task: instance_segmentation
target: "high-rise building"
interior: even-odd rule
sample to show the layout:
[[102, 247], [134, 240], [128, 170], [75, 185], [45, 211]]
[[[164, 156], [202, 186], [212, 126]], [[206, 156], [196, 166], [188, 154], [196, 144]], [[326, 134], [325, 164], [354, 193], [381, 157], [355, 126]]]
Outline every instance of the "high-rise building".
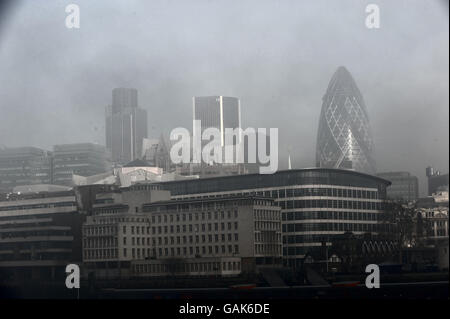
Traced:
[[111, 154], [113, 162], [119, 164], [125, 164], [131, 161], [142, 157], [142, 149], [143, 139], [147, 137], [147, 111], [138, 107], [138, 94], [136, 89], [126, 88], [115, 88], [112, 92], [112, 104], [106, 107], [106, 123], [105, 127], [106, 133], [106, 145]]
[[417, 200], [419, 195], [418, 184], [418, 177], [414, 176], [407, 172], [385, 172], [376, 174], [377, 176], [387, 180], [391, 181], [392, 184], [387, 188], [387, 197], [391, 199], [399, 200], [403, 200], [409, 202]]
[[72, 186], [73, 184], [73, 175], [88, 176], [104, 173], [110, 169], [110, 164], [108, 160], [109, 156], [105, 147], [101, 145], [89, 143], [80, 143], [76, 144], [55, 145], [53, 148], [53, 184]]
[[14, 187], [23, 185], [52, 184], [52, 157], [50, 152], [34, 147], [19, 147], [17, 148], [10, 148], [0, 149], [0, 192], [10, 192]]
[[375, 173], [375, 163], [373, 157], [373, 143], [368, 114], [363, 98], [354, 80], [351, 75], [345, 67], [340, 66], [334, 74], [329, 84], [325, 96], [324, 94], [319, 124], [316, 149], [316, 163], [317, 167], [350, 169], [371, 174]]
[[[201, 120], [201, 133], [208, 128], [216, 128], [220, 130], [221, 146], [225, 146], [225, 129], [228, 128], [236, 129], [241, 127], [241, 122], [240, 103], [239, 99], [235, 97], [215, 96], [207, 96], [203, 97], [193, 97], [193, 120]], [[195, 126], [193, 131], [195, 136], [196, 133]], [[233, 144], [241, 142], [234, 140]]]

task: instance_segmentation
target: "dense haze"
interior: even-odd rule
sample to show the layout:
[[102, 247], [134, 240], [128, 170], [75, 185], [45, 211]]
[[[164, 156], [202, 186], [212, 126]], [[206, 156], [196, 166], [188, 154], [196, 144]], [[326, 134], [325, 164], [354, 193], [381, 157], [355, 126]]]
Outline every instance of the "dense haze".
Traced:
[[[280, 168], [287, 167], [287, 153], [289, 148], [295, 168], [314, 166], [316, 137], [322, 99], [330, 79], [338, 66], [343, 65], [351, 72], [364, 97], [369, 113], [375, 144], [375, 155], [378, 171], [405, 170], [419, 176], [422, 196], [426, 191], [425, 167], [431, 165], [447, 173], [449, 164], [449, 78], [448, 1], [274, 1], [168, 1], [74, 1], [17, 1], [0, 15], [0, 146], [34, 146], [50, 149], [54, 143], [95, 142], [104, 144], [104, 109], [111, 101], [111, 90], [115, 87], [133, 87], [139, 90], [139, 104], [149, 112], [149, 135], [157, 138], [162, 132], [167, 136], [172, 128], [182, 126], [191, 129], [193, 95], [226, 95], [239, 97], [241, 101], [243, 127], [278, 127], [280, 134]], [[378, 4], [381, 11], [381, 29], [367, 29], [365, 25], [365, 6], [370, 3]], [[71, 3], [79, 4], [81, 12], [81, 29], [65, 28], [65, 6]]]

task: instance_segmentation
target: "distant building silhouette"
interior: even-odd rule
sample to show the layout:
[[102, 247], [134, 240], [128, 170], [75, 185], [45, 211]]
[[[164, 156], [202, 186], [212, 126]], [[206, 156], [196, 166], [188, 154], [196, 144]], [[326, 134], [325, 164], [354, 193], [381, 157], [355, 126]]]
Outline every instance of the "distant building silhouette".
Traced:
[[385, 179], [391, 181], [392, 184], [387, 188], [387, 194], [388, 198], [396, 200], [403, 200], [409, 202], [417, 200], [419, 196], [418, 177], [414, 176], [407, 172], [385, 172], [376, 174], [377, 176]]
[[112, 104], [106, 107], [106, 123], [105, 127], [106, 133], [106, 145], [111, 154], [113, 163], [124, 164], [142, 156], [142, 147], [143, 139], [147, 137], [147, 111], [138, 107], [138, 94], [136, 89], [128, 88], [115, 88], [112, 92]]
[[316, 149], [316, 167], [351, 169], [371, 174], [375, 173], [375, 163], [373, 157], [373, 143], [367, 110], [362, 96], [351, 75], [345, 67], [340, 66], [334, 74], [329, 84], [325, 96], [324, 94], [319, 124]]
[[432, 167], [427, 167], [426, 170], [426, 175], [428, 179], [428, 195], [430, 196], [440, 190], [447, 190], [448, 192], [449, 182], [449, 174], [441, 174], [441, 172], [437, 170], [436, 170]]
[[0, 149], [0, 192], [10, 192], [15, 186], [44, 184], [52, 184], [52, 157], [50, 152], [36, 147], [17, 147], [15, 148], [8, 148]]
[[89, 176], [106, 172], [112, 168], [108, 160], [109, 156], [104, 146], [91, 143], [78, 143], [76, 144], [69, 144], [55, 145], [53, 148], [53, 183], [59, 185], [73, 186], [73, 175]]

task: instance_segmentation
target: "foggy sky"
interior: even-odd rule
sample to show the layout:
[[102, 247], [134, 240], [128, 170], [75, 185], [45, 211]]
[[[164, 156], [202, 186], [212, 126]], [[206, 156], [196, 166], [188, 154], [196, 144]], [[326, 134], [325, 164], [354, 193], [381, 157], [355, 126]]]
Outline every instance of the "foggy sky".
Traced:
[[[287, 153], [289, 148], [294, 168], [314, 167], [317, 129], [322, 102], [328, 83], [338, 66], [344, 65], [353, 76], [365, 100], [374, 137], [377, 171], [407, 170], [420, 178], [420, 194], [426, 194], [425, 166], [431, 165], [448, 173], [449, 159], [449, 144], [448, 1], [358, 1], [227, 1], [223, 0], [169, 1], [103, 1], [73, 0], [69, 1], [18, 1], [0, 16], [0, 146], [34, 146], [51, 149], [52, 145], [60, 143], [93, 142], [104, 144], [104, 107], [111, 102], [111, 90], [116, 87], [133, 87], [138, 89], [140, 106], [149, 112], [149, 137], [168, 136], [171, 129], [181, 126], [192, 129], [192, 96], [207, 95], [226, 95], [240, 97], [243, 127], [278, 127], [280, 136], [280, 168], [287, 168]], [[381, 13], [381, 29], [366, 29], [365, 24], [365, 6], [370, 3], [378, 3]], [[65, 28], [65, 6], [71, 3], [79, 4], [81, 13], [81, 29]]]

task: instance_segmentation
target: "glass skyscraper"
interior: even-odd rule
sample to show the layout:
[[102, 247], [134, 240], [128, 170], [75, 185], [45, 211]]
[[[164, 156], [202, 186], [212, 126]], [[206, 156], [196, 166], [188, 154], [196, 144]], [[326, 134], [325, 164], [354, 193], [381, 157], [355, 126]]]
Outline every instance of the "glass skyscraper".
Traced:
[[[220, 130], [221, 146], [225, 146], [225, 129], [228, 128], [236, 129], [241, 127], [240, 102], [238, 98], [221, 96], [205, 96], [201, 97], [193, 97], [193, 120], [201, 120], [201, 133], [208, 128], [216, 128]], [[195, 135], [195, 128], [194, 133]]]
[[317, 138], [316, 155], [316, 167], [350, 169], [371, 174], [374, 174], [376, 170], [373, 155], [373, 142], [368, 114], [363, 98], [354, 80], [351, 75], [345, 67], [340, 66], [334, 74], [329, 84], [325, 96], [324, 94], [320, 118]]

